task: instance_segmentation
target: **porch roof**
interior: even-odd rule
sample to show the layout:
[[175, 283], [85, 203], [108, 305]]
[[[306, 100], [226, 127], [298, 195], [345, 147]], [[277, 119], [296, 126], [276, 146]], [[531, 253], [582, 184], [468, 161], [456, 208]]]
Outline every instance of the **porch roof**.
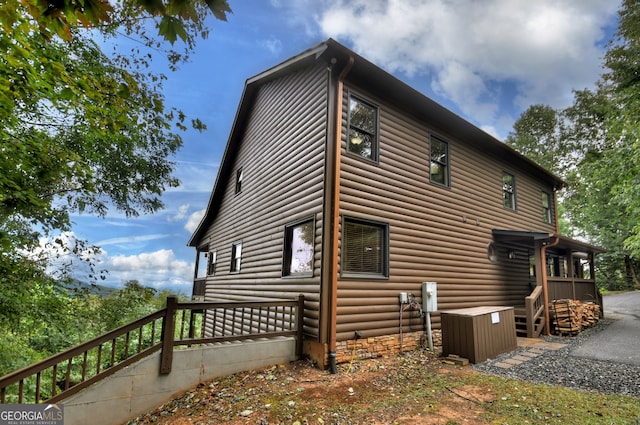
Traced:
[[559, 243], [553, 248], [567, 250], [574, 252], [578, 252], [594, 254], [606, 252], [604, 248], [564, 236], [551, 232], [514, 230], [494, 229], [492, 232], [495, 239], [499, 241], [524, 242], [530, 241], [532, 243], [536, 241], [541, 241], [544, 243], [549, 243], [559, 238]]

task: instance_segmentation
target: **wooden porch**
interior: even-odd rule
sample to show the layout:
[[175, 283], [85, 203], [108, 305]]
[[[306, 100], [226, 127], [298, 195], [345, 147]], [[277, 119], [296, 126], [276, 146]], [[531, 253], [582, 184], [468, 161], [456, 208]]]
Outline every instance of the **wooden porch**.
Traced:
[[521, 337], [534, 338], [538, 337], [545, 332], [545, 326], [549, 317], [548, 312], [552, 301], [567, 299], [583, 301], [584, 303], [591, 302], [600, 306], [601, 317], [603, 313], [602, 296], [597, 287], [594, 279], [559, 278], [553, 277], [548, 277], [547, 280], [549, 305], [547, 304], [547, 312], [545, 315], [545, 307], [543, 285], [537, 285], [529, 296], [526, 297], [524, 305], [514, 307], [514, 312], [517, 336]]

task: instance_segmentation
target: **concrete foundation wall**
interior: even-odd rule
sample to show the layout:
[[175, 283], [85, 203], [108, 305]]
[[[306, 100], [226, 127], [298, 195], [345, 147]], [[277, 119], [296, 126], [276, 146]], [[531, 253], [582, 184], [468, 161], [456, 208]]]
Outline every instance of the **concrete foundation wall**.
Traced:
[[172, 373], [165, 375], [159, 375], [160, 353], [156, 353], [120, 371], [100, 382], [62, 401], [64, 405], [65, 425], [113, 425], [122, 424], [157, 407], [178, 394], [194, 387], [201, 382], [218, 377], [252, 369], [285, 363], [295, 360], [295, 338], [281, 338], [280, 339], [218, 344], [211, 346], [175, 350], [173, 354]]

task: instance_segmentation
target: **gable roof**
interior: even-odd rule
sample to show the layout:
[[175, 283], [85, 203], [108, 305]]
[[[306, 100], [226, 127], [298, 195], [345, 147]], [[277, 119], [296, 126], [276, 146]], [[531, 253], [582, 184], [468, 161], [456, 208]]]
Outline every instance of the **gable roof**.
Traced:
[[356, 82], [360, 88], [369, 89], [379, 97], [393, 104], [422, 121], [434, 123], [433, 127], [460, 140], [470, 143], [487, 153], [513, 164], [517, 168], [538, 176], [557, 190], [565, 185], [561, 179], [500, 141], [434, 101], [331, 38], [293, 57], [253, 77], [247, 79], [221, 163], [205, 214], [189, 241], [187, 246], [196, 246], [215, 217], [224, 193], [225, 182], [233, 174], [232, 166], [253, 101], [259, 87], [272, 80], [318, 62], [331, 63], [338, 67], [343, 67], [351, 57], [354, 61], [347, 77], [348, 81]]

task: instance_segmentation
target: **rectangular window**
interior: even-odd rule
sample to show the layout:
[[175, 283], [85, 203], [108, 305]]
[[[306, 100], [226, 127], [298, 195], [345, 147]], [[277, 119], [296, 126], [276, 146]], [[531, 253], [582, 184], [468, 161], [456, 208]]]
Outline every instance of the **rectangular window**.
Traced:
[[311, 219], [300, 223], [290, 225], [285, 227], [285, 242], [284, 249], [283, 276], [306, 274], [312, 274], [313, 270], [314, 256], [314, 227], [313, 220]]
[[373, 161], [378, 161], [378, 108], [362, 100], [350, 95], [348, 105], [348, 127], [347, 152], [354, 154]]
[[207, 274], [210, 275], [214, 275], [216, 270], [217, 258], [217, 252], [214, 250], [212, 250], [208, 252], [207, 265]]
[[439, 139], [432, 137], [430, 143], [430, 181], [449, 187], [450, 186], [449, 151], [448, 143]]
[[551, 195], [548, 193], [543, 191], [541, 194], [542, 214], [543, 222], [548, 223], [552, 223]]
[[241, 168], [237, 170], [236, 175], [235, 193], [237, 194], [241, 192], [242, 188], [243, 174], [243, 169]]
[[509, 209], [516, 210], [516, 198], [515, 177], [509, 173], [503, 172], [502, 180], [503, 188], [503, 203], [504, 207]]
[[197, 279], [202, 279], [206, 278], [207, 274], [207, 266], [208, 246], [204, 246], [197, 249], [196, 268], [194, 278]]
[[241, 242], [237, 242], [232, 244], [231, 259], [230, 272], [239, 272], [241, 263], [242, 244]]
[[384, 224], [349, 218], [345, 218], [343, 228], [343, 237], [341, 255], [341, 266], [343, 274], [363, 274], [384, 277], [388, 277], [388, 226]]

